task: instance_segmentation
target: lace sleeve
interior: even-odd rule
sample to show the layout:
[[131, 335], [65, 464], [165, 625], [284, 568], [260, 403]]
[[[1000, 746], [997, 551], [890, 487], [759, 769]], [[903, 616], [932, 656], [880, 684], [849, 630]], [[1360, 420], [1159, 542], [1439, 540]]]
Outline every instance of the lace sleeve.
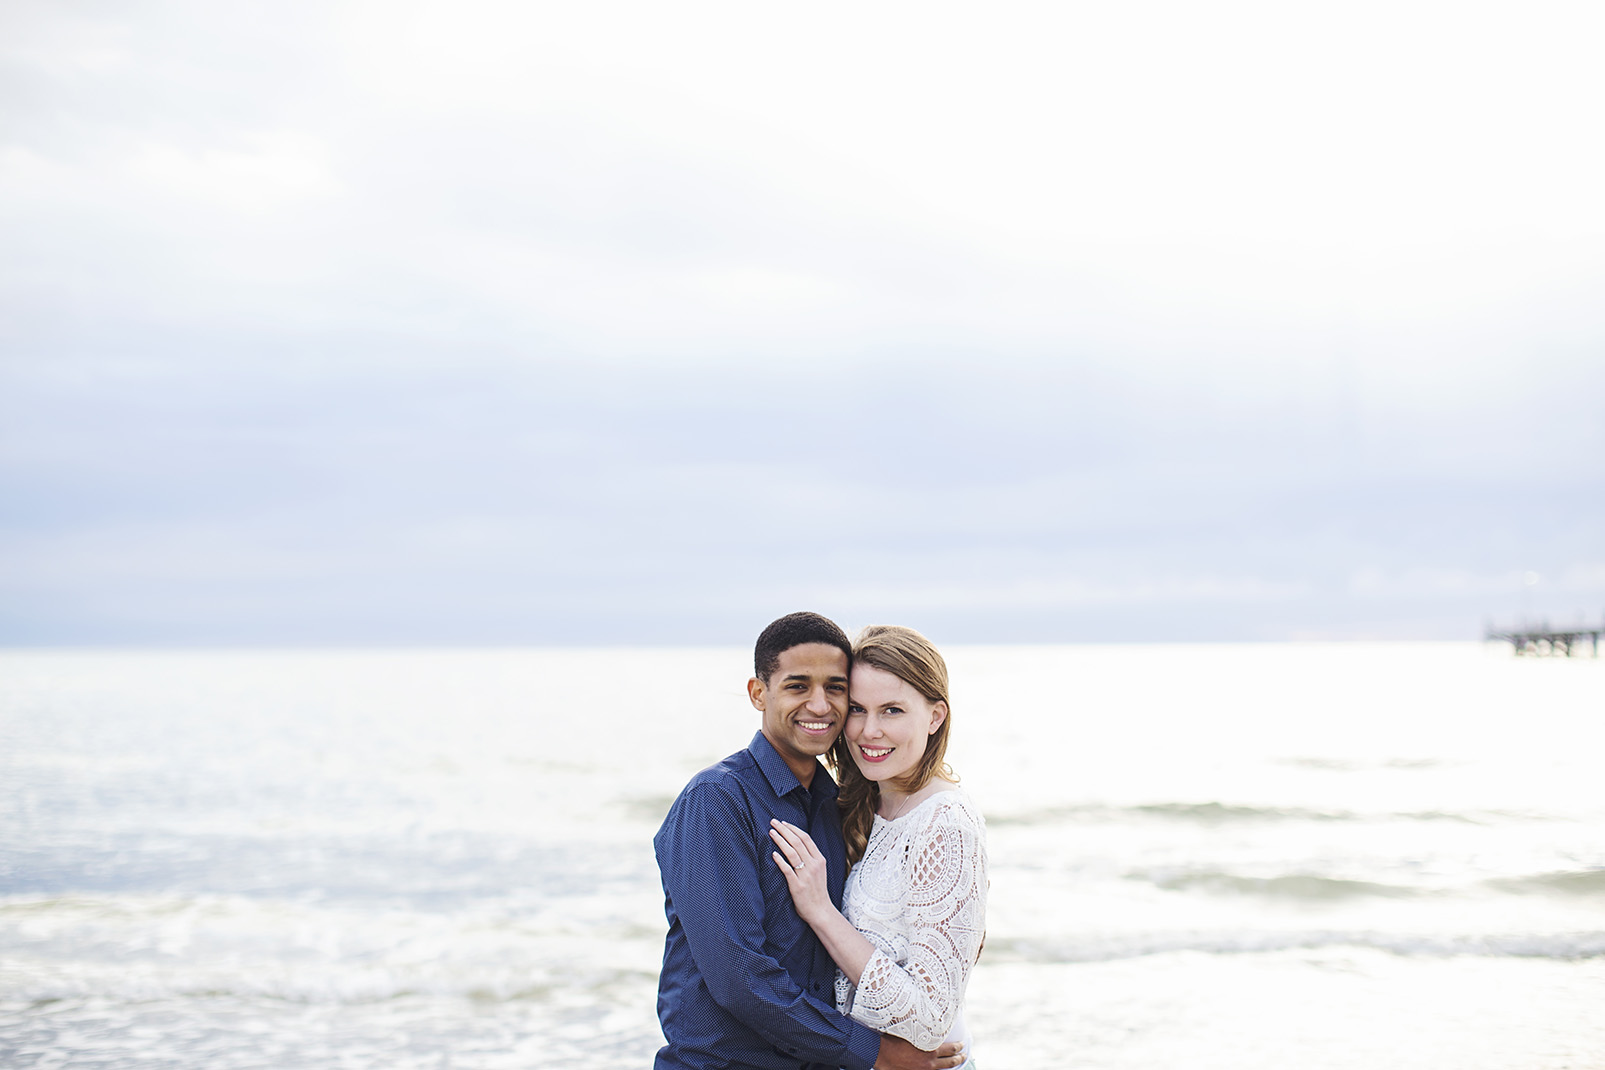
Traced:
[[898, 963], [879, 949], [872, 954], [852, 995], [851, 1017], [865, 1025], [903, 1038], [922, 1050], [934, 1050], [946, 1037], [958, 1015], [968, 976], [979, 954], [984, 931], [987, 881], [984, 833], [979, 817], [960, 805], [939, 806], [929, 824], [906, 843], [903, 864], [908, 875], [908, 895], [902, 910], [909, 939], [907, 961]]

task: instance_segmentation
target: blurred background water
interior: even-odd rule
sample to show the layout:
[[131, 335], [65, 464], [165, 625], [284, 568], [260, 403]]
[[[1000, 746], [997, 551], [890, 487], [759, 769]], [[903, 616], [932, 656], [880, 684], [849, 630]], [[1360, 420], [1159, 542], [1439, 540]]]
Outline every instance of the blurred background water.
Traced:
[[[0, 1063], [8, 1067], [643, 1067], [658, 1046], [654, 989], [664, 924], [650, 837], [673, 796], [693, 771], [746, 744], [758, 721], [744, 698], [745, 649], [167, 652], [0, 652]], [[969, 997], [978, 1050], [988, 1070], [1057, 1066], [1590, 1068], [1605, 1064], [1605, 804], [1596, 764], [1605, 742], [1605, 675], [1601, 662], [1513, 659], [1502, 649], [1462, 643], [953, 647], [955, 681], [954, 763], [988, 816], [993, 872], [988, 942]]]

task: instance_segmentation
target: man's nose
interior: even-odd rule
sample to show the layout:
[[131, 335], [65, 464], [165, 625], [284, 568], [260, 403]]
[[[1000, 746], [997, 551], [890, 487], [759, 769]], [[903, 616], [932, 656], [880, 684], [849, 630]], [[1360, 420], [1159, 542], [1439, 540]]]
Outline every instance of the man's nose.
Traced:
[[815, 690], [811, 693], [807, 707], [811, 711], [821, 713], [828, 713], [830, 709], [828, 697], [823, 688]]

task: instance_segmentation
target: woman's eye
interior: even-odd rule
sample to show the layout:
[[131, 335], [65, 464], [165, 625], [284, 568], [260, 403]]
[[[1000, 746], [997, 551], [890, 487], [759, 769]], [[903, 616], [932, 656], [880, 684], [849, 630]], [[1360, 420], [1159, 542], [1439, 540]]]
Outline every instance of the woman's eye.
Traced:
[[864, 713], [864, 707], [854, 704], [849, 704], [847, 713], [850, 715], [858, 714], [860, 715]]
[[885, 713], [890, 715], [895, 714], [901, 714], [903, 711], [901, 707], [891, 706], [885, 709]]

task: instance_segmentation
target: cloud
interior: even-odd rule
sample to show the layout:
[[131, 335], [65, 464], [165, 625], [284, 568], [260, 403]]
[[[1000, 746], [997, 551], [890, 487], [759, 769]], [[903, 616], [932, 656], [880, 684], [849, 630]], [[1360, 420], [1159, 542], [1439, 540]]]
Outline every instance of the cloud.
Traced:
[[[1572, 571], [1582, 580], [1543, 594], [1595, 597], [1586, 567], [1602, 519], [1587, 469], [1526, 473], [1546, 456], [1542, 440], [1519, 447], [1527, 464], [1502, 469], [1477, 463], [1478, 420], [1446, 427], [1463, 445], [1440, 442], [1424, 455], [1366, 448], [1363, 426], [1313, 402], [1303, 409], [1186, 405], [1098, 375], [962, 368], [944, 374], [810, 374], [810, 368], [616, 368], [584, 364], [534, 373], [436, 370], [307, 379], [295, 374], [32, 384], [1, 475], [10, 505], [1, 576], [12, 642], [111, 634], [186, 641], [542, 641], [652, 638], [677, 618], [692, 636], [739, 638], [752, 618], [799, 601], [867, 619], [933, 619], [956, 638], [1263, 637], [1393, 619], [1395, 632], [1468, 634], [1508, 600], [1498, 580], [1516, 561]], [[1387, 443], [1409, 428], [1387, 424]]]
[[29, 7], [7, 56], [18, 83], [8, 231], [77, 287], [74, 301], [167, 319], [405, 331], [570, 351], [675, 358], [774, 351], [853, 354], [886, 338], [1053, 351], [1066, 345], [1166, 363], [1178, 352], [1298, 361], [1311, 333], [1350, 332], [1368, 353], [1375, 334], [1438, 332], [1427, 346], [1479, 364], [1498, 358], [1479, 338], [1597, 329], [1588, 298], [1600, 282], [1605, 151], [1570, 132], [1587, 124], [1600, 77], [1580, 46], [1597, 17], [1582, 6], [1526, 9], [1516, 22], [1439, 5], [1350, 6], [1340, 17], [1247, 3], [1209, 9], [1145, 3], [1106, 13], [1011, 5], [981, 21], [941, 7], [811, 11], [604, 4], [575, 9], [413, 4], [299, 10], [146, 4], [75, 16]]

